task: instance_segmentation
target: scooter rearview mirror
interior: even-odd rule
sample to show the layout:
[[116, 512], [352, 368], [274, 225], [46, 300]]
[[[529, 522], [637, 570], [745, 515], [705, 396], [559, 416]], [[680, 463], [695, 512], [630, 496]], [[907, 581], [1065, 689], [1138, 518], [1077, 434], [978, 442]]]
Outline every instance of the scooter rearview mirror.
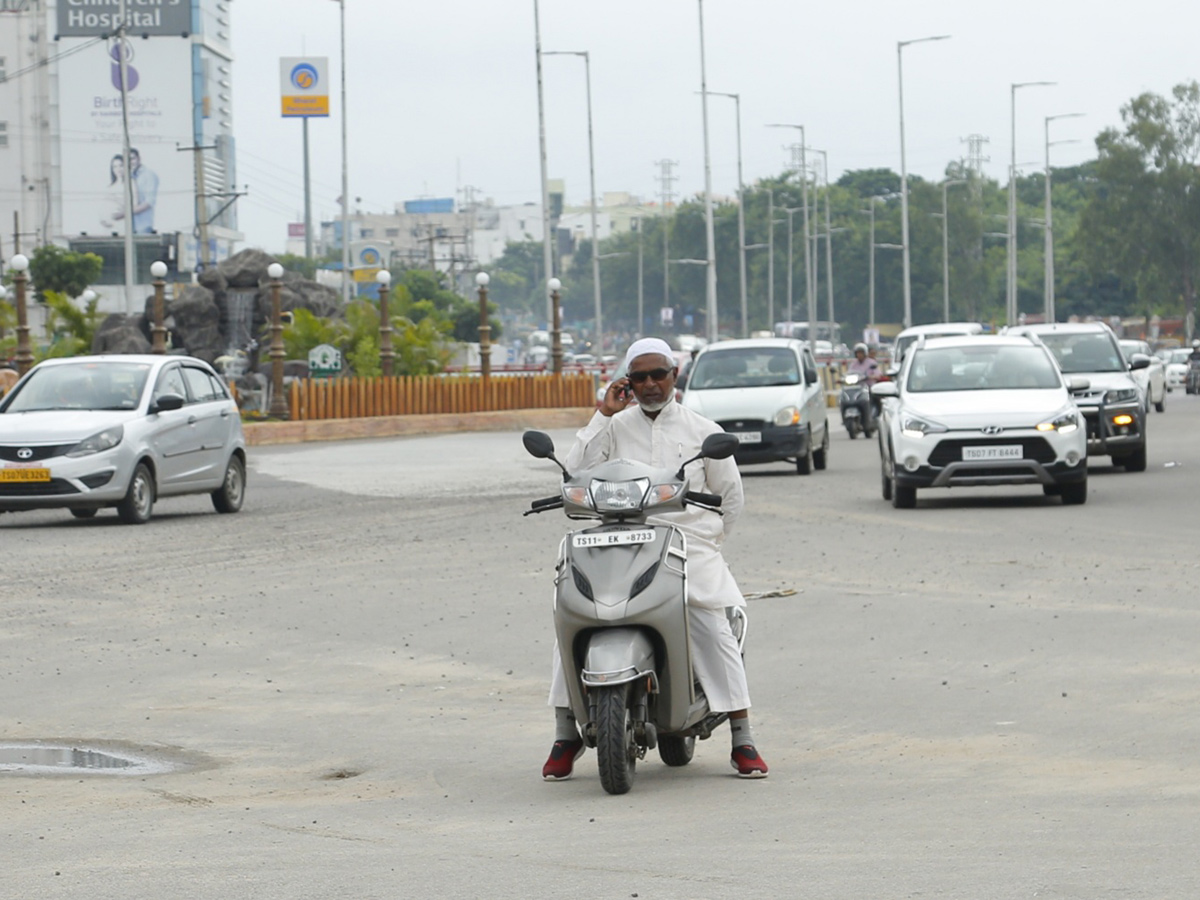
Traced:
[[733, 455], [739, 443], [738, 439], [731, 434], [723, 432], [707, 436], [702, 444], [700, 453], [682, 463], [676, 476], [680, 481], [684, 478], [686, 466], [699, 459], [724, 459]]
[[524, 446], [528, 453], [536, 458], [543, 459], [553, 458], [554, 450], [553, 440], [544, 432], [529, 430], [524, 433], [522, 438]]

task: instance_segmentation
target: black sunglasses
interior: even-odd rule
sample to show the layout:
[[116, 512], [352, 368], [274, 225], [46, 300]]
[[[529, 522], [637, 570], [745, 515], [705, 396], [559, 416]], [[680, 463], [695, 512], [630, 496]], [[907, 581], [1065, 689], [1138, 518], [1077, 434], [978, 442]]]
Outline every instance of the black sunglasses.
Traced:
[[644, 371], [628, 372], [629, 381], [635, 384], [642, 384], [649, 378], [657, 382], [661, 382], [670, 374], [675, 371], [674, 368], [658, 368], [648, 371]]

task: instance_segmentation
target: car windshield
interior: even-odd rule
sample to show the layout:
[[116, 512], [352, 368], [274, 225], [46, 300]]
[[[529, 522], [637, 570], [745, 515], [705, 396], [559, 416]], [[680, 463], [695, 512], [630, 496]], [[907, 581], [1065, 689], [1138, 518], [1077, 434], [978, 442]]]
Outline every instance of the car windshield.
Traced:
[[957, 347], [921, 349], [914, 356], [908, 372], [907, 391], [917, 393], [956, 391], [1042, 389], [1060, 388], [1061, 382], [1054, 364], [1044, 351], [1034, 346], [961, 346]]
[[132, 410], [138, 406], [151, 368], [149, 364], [118, 362], [90, 362], [37, 367], [28, 379], [6, 402], [3, 413], [21, 413], [54, 410]]
[[801, 384], [801, 379], [797, 357], [793, 351], [786, 347], [765, 347], [761, 348], [741, 348], [711, 351], [701, 354], [696, 360], [687, 382], [688, 390], [707, 390]]
[[1114, 342], [1107, 334], [1096, 332], [1081, 333], [1046, 333], [1039, 335], [1042, 342], [1052, 352], [1064, 374], [1111, 372], [1126, 371], [1126, 365]]
[[1182, 348], [1178, 349], [1172, 350], [1167, 362], [1169, 363], [1186, 363], [1191, 353], [1190, 349]]

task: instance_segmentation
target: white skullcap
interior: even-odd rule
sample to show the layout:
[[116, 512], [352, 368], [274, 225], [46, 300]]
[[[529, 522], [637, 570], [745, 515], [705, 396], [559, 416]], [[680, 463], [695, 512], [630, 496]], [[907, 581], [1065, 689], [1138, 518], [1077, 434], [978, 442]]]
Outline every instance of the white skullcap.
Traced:
[[625, 367], [627, 372], [633, 360], [640, 356], [650, 354], [661, 355], [670, 361], [670, 365], [675, 366], [675, 357], [670, 345], [665, 341], [659, 338], [643, 338], [636, 341], [629, 347], [625, 359]]

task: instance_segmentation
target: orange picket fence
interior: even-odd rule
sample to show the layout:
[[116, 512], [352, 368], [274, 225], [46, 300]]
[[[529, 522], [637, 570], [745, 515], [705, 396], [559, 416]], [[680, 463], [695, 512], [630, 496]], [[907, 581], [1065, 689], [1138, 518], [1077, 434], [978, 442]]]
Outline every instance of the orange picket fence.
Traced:
[[493, 376], [485, 379], [478, 375], [376, 377], [370, 378], [296, 379], [290, 383], [288, 394], [290, 418], [294, 421], [423, 414], [462, 413], [542, 408], [594, 407], [597, 382], [591, 374], [557, 375], [550, 374]]

